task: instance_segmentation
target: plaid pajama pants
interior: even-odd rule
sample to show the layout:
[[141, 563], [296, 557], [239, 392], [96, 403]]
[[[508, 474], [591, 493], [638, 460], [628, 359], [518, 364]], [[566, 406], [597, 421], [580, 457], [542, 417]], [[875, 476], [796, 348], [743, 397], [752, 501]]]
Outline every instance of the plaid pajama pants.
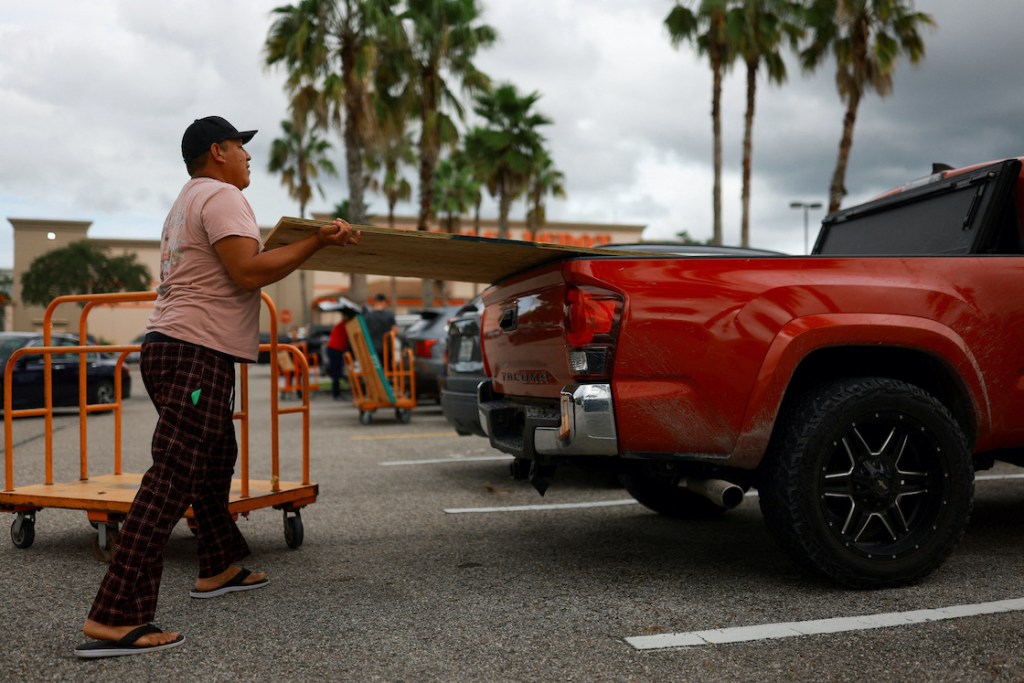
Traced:
[[165, 546], [172, 530], [191, 504], [195, 515], [200, 578], [214, 576], [249, 554], [249, 548], [228, 510], [228, 498], [237, 449], [232, 418], [235, 377], [234, 364], [222, 356], [198, 346], [183, 343], [149, 342], [142, 346], [140, 367], [143, 381], [159, 415], [152, 443], [153, 466], [146, 472], [120, 533], [112, 561], [88, 615], [91, 620], [114, 627], [152, 622], [156, 610]]

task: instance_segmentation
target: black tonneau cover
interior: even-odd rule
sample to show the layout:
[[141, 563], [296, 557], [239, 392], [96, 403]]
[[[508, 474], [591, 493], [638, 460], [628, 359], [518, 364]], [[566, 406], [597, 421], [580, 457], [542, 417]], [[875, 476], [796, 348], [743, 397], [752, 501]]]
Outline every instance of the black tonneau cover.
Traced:
[[1020, 160], [1012, 159], [936, 181], [830, 214], [823, 221], [821, 231], [812, 253], [823, 255], [861, 256], [884, 255], [960, 255], [984, 253], [1021, 253], [1020, 233], [1013, 198], [1013, 189], [1021, 169]]

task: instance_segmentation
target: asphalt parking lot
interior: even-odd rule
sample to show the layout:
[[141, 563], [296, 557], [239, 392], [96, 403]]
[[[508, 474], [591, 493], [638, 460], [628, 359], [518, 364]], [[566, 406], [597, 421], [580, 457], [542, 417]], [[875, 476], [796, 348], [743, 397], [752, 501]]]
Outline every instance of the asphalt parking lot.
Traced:
[[[182, 522], [168, 547], [157, 624], [187, 634], [186, 644], [168, 652], [93, 662], [78, 661], [71, 652], [104, 569], [91, 552], [93, 532], [81, 511], [43, 510], [37, 516], [35, 544], [23, 551], [0, 538], [1, 625], [0, 678], [14, 681], [313, 681], [1024, 681], [1024, 580], [1024, 471], [1004, 466], [978, 475], [975, 516], [965, 539], [939, 572], [916, 586], [890, 590], [850, 591], [827, 583], [793, 564], [768, 537], [754, 494], [735, 510], [711, 522], [677, 522], [649, 513], [601, 475], [562, 471], [544, 497], [507, 475], [507, 459], [478, 437], [457, 437], [435, 405], [420, 406], [408, 425], [381, 410], [373, 425], [361, 425], [354, 406], [322, 396], [311, 400], [312, 473], [320, 488], [320, 499], [302, 512], [306, 540], [297, 551], [286, 548], [280, 511], [258, 509], [239, 523], [254, 553], [246, 565], [269, 572], [268, 588], [211, 600], [190, 600], [187, 594], [195, 575], [194, 540]], [[141, 391], [125, 404], [125, 471], [145, 471], [154, 412]], [[14, 424], [15, 484], [41, 483], [44, 421], [28, 417]], [[253, 478], [268, 477], [268, 390], [266, 366], [252, 369]], [[64, 414], [53, 423], [57, 482], [78, 478], [78, 417]], [[90, 473], [110, 471], [112, 415], [89, 417]], [[298, 479], [301, 419], [284, 415], [281, 422], [282, 479]]]

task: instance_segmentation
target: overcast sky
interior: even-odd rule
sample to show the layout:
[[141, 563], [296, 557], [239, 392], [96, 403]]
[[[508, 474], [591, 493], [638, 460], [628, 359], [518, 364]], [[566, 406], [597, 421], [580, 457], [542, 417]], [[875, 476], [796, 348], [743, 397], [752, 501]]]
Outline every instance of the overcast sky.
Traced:
[[[266, 170], [269, 145], [287, 114], [281, 74], [263, 69], [261, 52], [273, 8], [284, 0], [169, 0], [157, 4], [132, 0], [0, 0], [0, 269], [13, 263], [10, 217], [90, 220], [92, 237], [158, 238], [163, 218], [186, 177], [180, 157], [180, 134], [195, 117], [222, 114], [239, 128], [261, 130], [251, 143], [253, 178], [247, 193], [262, 226], [298, 213], [297, 205]], [[493, 78], [542, 95], [536, 108], [555, 122], [544, 130], [557, 167], [565, 173], [568, 199], [549, 201], [548, 219], [645, 224], [647, 239], [670, 238], [681, 229], [702, 240], [711, 235], [711, 164], [710, 71], [688, 46], [672, 49], [662, 23], [673, 2], [662, 0], [483, 0], [484, 19], [500, 33], [498, 45], [480, 54], [477, 64]], [[903, 61], [896, 70], [894, 94], [884, 100], [869, 94], [860, 109], [847, 179], [847, 206], [928, 172], [933, 161], [959, 165], [1024, 154], [1022, 0], [918, 0], [917, 9], [931, 13], [938, 26], [925, 32], [927, 59], [916, 68]], [[760, 83], [754, 134], [752, 244], [798, 254], [804, 250], [803, 213], [788, 206], [794, 200], [827, 202], [827, 190], [836, 155], [843, 109], [836, 93], [831, 63], [807, 76], [790, 59], [790, 78], [782, 88]], [[727, 77], [724, 96], [724, 231], [726, 243], [738, 243], [744, 73], [738, 68]], [[328, 210], [348, 194], [343, 178], [326, 181], [327, 199], [315, 198], [312, 210]], [[370, 213], [385, 214], [382, 198], [370, 196]], [[823, 213], [811, 211], [811, 240]], [[340, 139], [335, 137], [339, 169], [343, 169]], [[515, 203], [512, 217], [523, 218], [523, 204]]]

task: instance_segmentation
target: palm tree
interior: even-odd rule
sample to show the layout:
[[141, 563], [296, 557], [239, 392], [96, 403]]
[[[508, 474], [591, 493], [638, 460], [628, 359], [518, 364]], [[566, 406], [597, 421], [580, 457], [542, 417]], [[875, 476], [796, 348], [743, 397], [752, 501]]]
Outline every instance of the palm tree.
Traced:
[[410, 85], [413, 96], [419, 104], [420, 137], [419, 142], [419, 186], [420, 202], [417, 230], [426, 230], [433, 210], [434, 175], [443, 145], [451, 146], [458, 140], [458, 132], [447, 112], [451, 111], [461, 120], [465, 111], [451, 88], [451, 81], [457, 81], [462, 90], [470, 94], [482, 92], [489, 88], [490, 79], [473, 64], [477, 51], [493, 44], [498, 36], [493, 28], [480, 22], [482, 8], [477, 0], [406, 0], [406, 10], [400, 15], [408, 29], [410, 54], [413, 66]]
[[714, 169], [713, 192], [713, 244], [722, 244], [722, 211], [721, 188], [722, 162], [721, 103], [722, 77], [736, 55], [727, 30], [727, 16], [730, 0], [697, 0], [697, 11], [693, 11], [678, 1], [664, 20], [673, 47], [685, 42], [694, 43], [699, 53], [708, 57], [713, 77], [712, 94], [713, 156]]
[[747, 248], [750, 244], [750, 199], [752, 152], [752, 134], [756, 100], [757, 79], [760, 66], [764, 64], [769, 83], [781, 84], [787, 79], [787, 73], [785, 63], [779, 48], [785, 38], [795, 48], [796, 42], [803, 34], [802, 28], [796, 23], [801, 8], [799, 3], [792, 0], [742, 0], [742, 4], [732, 7], [728, 14], [729, 41], [733, 44], [746, 67], [746, 107], [744, 123], [741, 204], [741, 245]]
[[[288, 190], [289, 195], [299, 203], [299, 217], [303, 219], [314, 188], [324, 197], [324, 190], [317, 180], [321, 173], [336, 177], [337, 171], [328, 154], [331, 147], [330, 143], [320, 137], [310, 123], [310, 113], [293, 110], [294, 121], [281, 120], [283, 136], [272, 140], [268, 170], [274, 173], [280, 173], [282, 185]], [[299, 276], [303, 326], [311, 323], [306, 283], [306, 271], [300, 269]]]
[[546, 222], [546, 211], [544, 201], [545, 196], [550, 196], [562, 198], [566, 196], [563, 173], [554, 167], [553, 161], [547, 151], [543, 151], [535, 161], [528, 184], [527, 197], [527, 225], [531, 236], [531, 240], [535, 240], [538, 230], [543, 227]]
[[272, 141], [268, 166], [269, 172], [281, 174], [281, 182], [291, 197], [299, 203], [299, 218], [305, 218], [307, 207], [315, 188], [322, 197], [326, 196], [322, 187], [318, 181], [320, 175], [337, 176], [337, 170], [328, 155], [332, 144], [319, 136], [316, 130], [309, 124], [309, 115], [298, 114], [299, 120], [281, 120], [283, 135]]
[[[474, 178], [472, 170], [461, 155], [455, 154], [439, 162], [435, 175], [435, 191], [434, 206], [438, 215], [445, 214], [444, 228], [447, 233], [455, 232], [456, 223], [469, 209], [480, 195], [480, 187]], [[445, 282], [440, 279], [433, 282], [434, 291], [440, 295], [441, 305], [446, 305], [448, 298]]]
[[466, 148], [466, 142], [464, 138], [462, 147], [458, 150], [457, 155], [460, 164], [465, 165], [469, 170], [472, 179], [473, 195], [472, 200], [473, 210], [473, 235], [480, 236], [480, 215], [483, 198], [483, 189], [486, 184], [489, 163], [489, 159], [485, 156], [478, 156], [485, 151]]
[[370, 170], [370, 189], [384, 196], [388, 206], [388, 226], [394, 228], [394, 210], [397, 203], [411, 199], [412, 186], [403, 173], [404, 167], [414, 167], [416, 160], [415, 140], [409, 129], [410, 119], [417, 106], [410, 95], [411, 89], [407, 87], [411, 65], [405, 33], [397, 30], [384, 37], [379, 46], [374, 81], [374, 87], [371, 98], [377, 124], [377, 135], [369, 149], [366, 162]]
[[[375, 132], [369, 97], [369, 79], [374, 67], [375, 48], [378, 36], [396, 25], [394, 10], [398, 0], [299, 0], [296, 4], [277, 7], [271, 12], [275, 17], [264, 45], [265, 62], [268, 67], [282, 65], [288, 73], [286, 87], [292, 94], [293, 103], [314, 113], [318, 127], [343, 127], [350, 213], [345, 217], [352, 223], [360, 224], [366, 221], [364, 158], [367, 147]], [[357, 302], [366, 298], [365, 275], [353, 274], [350, 294]]]
[[435, 176], [435, 206], [438, 214], [446, 214], [444, 226], [447, 233], [453, 233], [457, 219], [467, 212], [474, 203], [480, 189], [473, 176], [471, 168], [456, 154], [439, 162]]
[[920, 63], [926, 50], [919, 29], [935, 25], [933, 19], [926, 13], [913, 11], [911, 0], [811, 0], [808, 10], [807, 24], [812, 33], [812, 42], [801, 52], [801, 61], [805, 70], [814, 70], [830, 51], [837, 63], [836, 82], [840, 98], [847, 104], [836, 164], [829, 189], [829, 212], [837, 211], [846, 192], [845, 178], [859, 105], [865, 93], [872, 90], [884, 97], [892, 92], [894, 66], [901, 55], [907, 56], [912, 64]]
[[473, 159], [486, 160], [485, 180], [489, 193], [499, 200], [498, 230], [500, 238], [508, 238], [508, 216], [513, 199], [525, 191], [535, 162], [543, 152], [543, 138], [537, 130], [540, 126], [550, 124], [552, 120], [531, 110], [540, 96], [537, 91], [521, 97], [513, 85], [505, 83], [493, 92], [478, 96], [474, 110], [485, 122], [485, 127], [476, 127], [467, 136], [464, 146]]
[[398, 202], [412, 199], [412, 185], [403, 173], [403, 166], [412, 166], [416, 160], [413, 140], [411, 134], [406, 133], [400, 137], [390, 137], [382, 136], [375, 146], [372, 154], [366, 160], [369, 174], [369, 185], [370, 189], [384, 196], [388, 209], [388, 227], [394, 227], [394, 211]]

